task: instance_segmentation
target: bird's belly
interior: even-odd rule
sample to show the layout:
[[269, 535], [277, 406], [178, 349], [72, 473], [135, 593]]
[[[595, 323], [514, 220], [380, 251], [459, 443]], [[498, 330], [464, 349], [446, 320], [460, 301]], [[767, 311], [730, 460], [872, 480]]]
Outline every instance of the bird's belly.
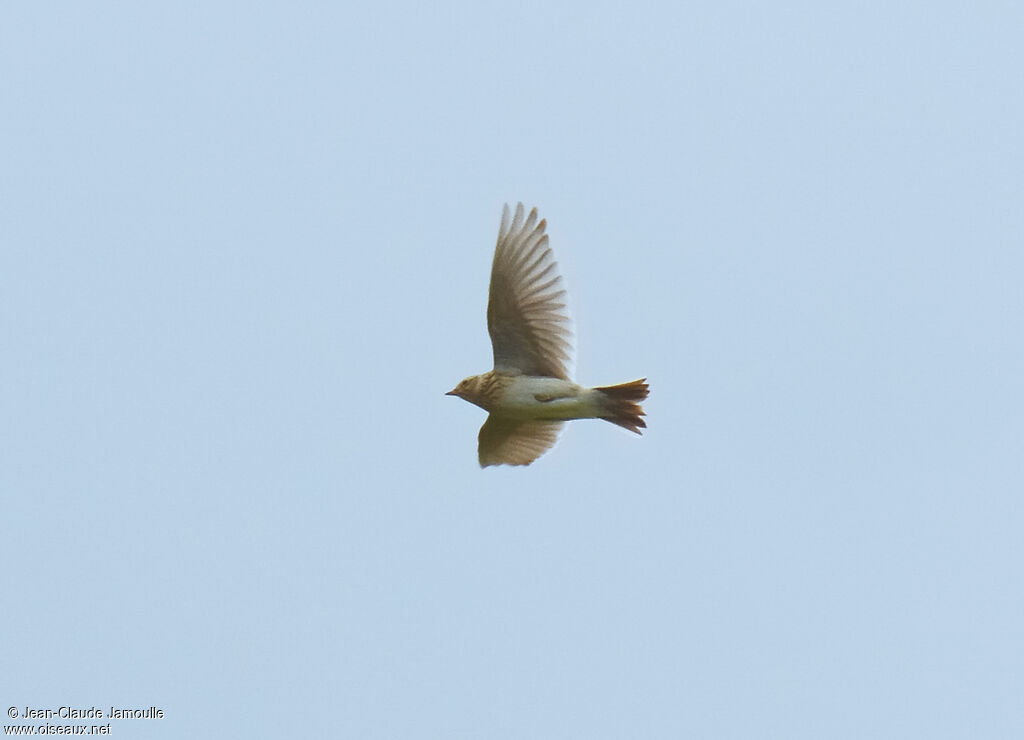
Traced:
[[506, 389], [498, 411], [505, 416], [522, 419], [545, 420], [564, 420], [589, 417], [594, 415], [586, 401], [585, 390], [576, 384], [561, 379], [526, 376], [518, 376]]

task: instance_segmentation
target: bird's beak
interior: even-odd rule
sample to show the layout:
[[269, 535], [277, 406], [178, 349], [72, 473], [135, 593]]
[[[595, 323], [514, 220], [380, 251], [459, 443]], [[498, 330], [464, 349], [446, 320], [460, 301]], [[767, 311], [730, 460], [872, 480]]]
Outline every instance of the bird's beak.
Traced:
[[454, 389], [450, 391], [445, 393], [444, 395], [449, 396], [453, 396], [458, 395], [457, 393], [457, 389]]

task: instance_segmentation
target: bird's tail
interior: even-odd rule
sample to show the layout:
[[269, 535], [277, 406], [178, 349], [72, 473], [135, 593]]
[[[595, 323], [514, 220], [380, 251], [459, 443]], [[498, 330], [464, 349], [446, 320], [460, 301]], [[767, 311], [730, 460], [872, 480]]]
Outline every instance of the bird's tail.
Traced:
[[593, 388], [601, 394], [602, 412], [598, 417], [641, 435], [640, 428], [647, 428], [643, 418], [644, 412], [640, 404], [649, 395], [649, 387], [645, 379], [638, 380], [613, 386]]

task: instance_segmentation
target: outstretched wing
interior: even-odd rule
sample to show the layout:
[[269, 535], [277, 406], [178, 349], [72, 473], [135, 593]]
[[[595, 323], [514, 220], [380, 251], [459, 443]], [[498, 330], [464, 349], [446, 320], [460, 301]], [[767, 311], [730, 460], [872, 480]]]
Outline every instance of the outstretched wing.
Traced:
[[518, 203], [511, 224], [508, 205], [504, 207], [492, 269], [487, 317], [494, 355], [494, 370], [504, 373], [554, 377], [569, 380], [568, 366], [572, 353], [570, 324], [565, 302], [566, 296], [554, 257], [545, 234], [546, 221], [537, 222], [537, 212], [534, 208], [524, 220], [524, 205]]
[[480, 429], [478, 452], [480, 467], [502, 464], [517, 465], [528, 465], [552, 447], [556, 442], [563, 423], [547, 421], [518, 421], [496, 416], [491, 414]]

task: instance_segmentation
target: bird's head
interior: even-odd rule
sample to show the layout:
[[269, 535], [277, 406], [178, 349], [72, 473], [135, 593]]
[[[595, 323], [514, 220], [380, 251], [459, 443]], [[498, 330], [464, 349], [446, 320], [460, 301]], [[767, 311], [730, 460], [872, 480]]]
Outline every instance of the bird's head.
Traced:
[[482, 396], [481, 391], [483, 376], [469, 376], [463, 380], [452, 390], [444, 395], [456, 396], [476, 405], [481, 405]]

